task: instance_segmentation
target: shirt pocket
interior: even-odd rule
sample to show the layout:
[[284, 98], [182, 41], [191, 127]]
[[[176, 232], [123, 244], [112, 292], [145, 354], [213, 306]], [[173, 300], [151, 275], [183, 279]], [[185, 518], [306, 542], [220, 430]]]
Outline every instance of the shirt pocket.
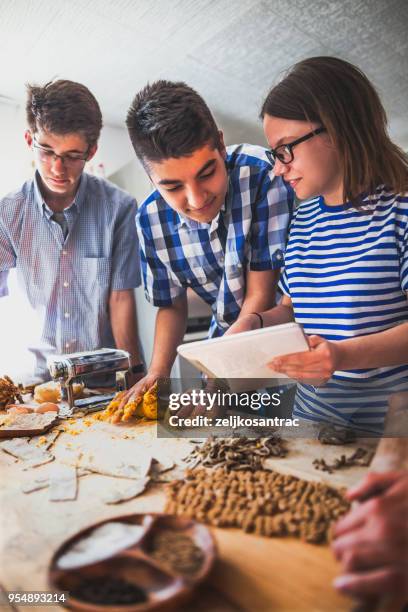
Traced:
[[105, 257], [84, 257], [82, 262], [83, 264], [85, 277], [84, 278], [86, 283], [95, 290], [102, 289], [106, 289], [110, 286], [111, 278], [111, 258]]

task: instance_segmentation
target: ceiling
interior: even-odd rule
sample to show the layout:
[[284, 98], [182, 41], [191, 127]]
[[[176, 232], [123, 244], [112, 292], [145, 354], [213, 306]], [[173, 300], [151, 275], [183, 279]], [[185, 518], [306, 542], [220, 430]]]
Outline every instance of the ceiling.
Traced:
[[122, 126], [132, 96], [147, 82], [162, 78], [185, 80], [204, 96], [227, 135], [227, 140], [262, 142], [262, 132], [257, 118], [262, 100], [269, 88], [291, 64], [305, 57], [321, 54], [337, 55], [359, 65], [375, 83], [381, 94], [390, 119], [391, 133], [398, 142], [408, 148], [408, 0], [98, 0], [0, 0], [1, 27], [0, 48], [0, 95], [24, 103], [24, 82], [44, 82], [56, 77], [80, 81], [88, 86], [100, 102], [106, 123]]

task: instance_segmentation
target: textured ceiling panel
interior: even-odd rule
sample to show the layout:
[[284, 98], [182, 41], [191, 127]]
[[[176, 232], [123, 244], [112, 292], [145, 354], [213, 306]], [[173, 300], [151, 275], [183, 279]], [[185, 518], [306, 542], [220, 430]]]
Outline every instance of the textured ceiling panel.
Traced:
[[230, 75], [245, 84], [264, 88], [266, 83], [270, 85], [276, 76], [298, 60], [309, 56], [327, 53], [327, 48], [323, 47], [318, 40], [300, 31], [297, 26], [278, 15], [266, 12], [263, 6], [259, 5], [253, 8], [231, 24], [220, 33], [208, 41], [205, 46], [198, 47], [191, 53], [193, 57], [222, 74]]
[[106, 18], [110, 24], [118, 24], [132, 31], [135, 38], [142, 32], [150, 37], [162, 55], [166, 44], [178, 44], [186, 52], [190, 44], [200, 44], [220, 30], [224, 29], [225, 25], [254, 4], [253, 0], [239, 0], [234, 2], [227, 0], [172, 0], [114, 0], [89, 0], [85, 3], [81, 0], [73, 0], [78, 5], [86, 5], [88, 11]]
[[2, 68], [0, 95], [24, 102], [24, 85], [27, 81], [44, 82], [54, 77], [77, 80], [89, 86], [100, 102], [106, 121], [122, 126], [132, 96], [147, 82], [159, 78], [182, 79], [194, 86], [208, 101], [214, 113], [232, 140], [246, 139], [261, 142], [262, 135], [257, 117], [262, 100], [269, 87], [279, 79], [282, 72], [299, 59], [318, 54], [338, 55], [360, 65], [375, 83], [382, 96], [391, 121], [392, 134], [408, 148], [408, 0], [205, 0], [69, 0], [0, 0], [0, 64]]
[[[19, 57], [26, 56], [33, 43], [36, 40], [42, 37], [47, 37], [50, 23], [58, 13], [57, 2], [51, 2], [48, 0], [38, 0], [35, 2], [31, 0], [0, 0], [0, 13], [1, 17], [0, 26], [1, 33], [0, 40], [0, 53], [2, 59], [16, 55]], [[2, 61], [2, 69], [5, 67]]]
[[374, 81], [383, 94], [388, 94], [390, 99], [407, 94], [408, 78], [408, 4], [407, 0], [345, 0], [341, 2], [331, 1], [311, 0], [275, 0], [271, 2], [263, 2], [264, 7], [280, 15], [289, 22], [294, 22], [301, 31], [308, 35], [320, 40], [321, 44], [326, 46], [330, 52], [358, 64]]

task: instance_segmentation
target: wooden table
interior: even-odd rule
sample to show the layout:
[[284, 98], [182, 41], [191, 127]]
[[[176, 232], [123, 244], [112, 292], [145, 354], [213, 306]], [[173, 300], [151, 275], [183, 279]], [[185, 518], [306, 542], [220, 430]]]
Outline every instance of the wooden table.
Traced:
[[[219, 557], [207, 585], [201, 589], [199, 597], [189, 609], [225, 612], [241, 609], [253, 612], [264, 612], [281, 610], [346, 611], [351, 609], [352, 603], [336, 593], [331, 584], [339, 569], [328, 547], [307, 544], [295, 539], [258, 537], [233, 529], [214, 529], [219, 551]], [[102, 500], [105, 493], [118, 483], [118, 479], [95, 474], [80, 478], [78, 496], [75, 501], [49, 502], [47, 489], [25, 494], [21, 492], [21, 482], [34, 472], [36, 476], [47, 473], [52, 463], [24, 472], [22, 462], [17, 462], [9, 455], [0, 451], [0, 471], [1, 475], [0, 504], [2, 519], [0, 531], [0, 585], [9, 590], [47, 590], [47, 568], [52, 554], [62, 542], [82, 528], [101, 520], [133, 512], [161, 512], [165, 502], [163, 485], [156, 484], [140, 497], [116, 506], [105, 505]], [[131, 426], [114, 426], [95, 420], [88, 428], [80, 419], [68, 427], [80, 433], [76, 436], [66, 432], [60, 436], [52, 450], [58, 461], [65, 461], [80, 450], [98, 456], [102, 462], [114, 457], [135, 457], [151, 452], [156, 456], [167, 456], [178, 462], [193, 448], [188, 439], [156, 439], [156, 424], [148, 423]], [[318, 472], [310, 465], [315, 456], [339, 456], [345, 449], [341, 447], [324, 447], [313, 441], [293, 440], [288, 458], [274, 460], [279, 471], [292, 473], [302, 476], [347, 485], [357, 481], [366, 468], [354, 468], [339, 475], [329, 475]], [[37, 612], [40, 608], [25, 606], [20, 610]], [[47, 610], [60, 610], [57, 605]], [[354, 448], [349, 446], [346, 450], [348, 454]]]

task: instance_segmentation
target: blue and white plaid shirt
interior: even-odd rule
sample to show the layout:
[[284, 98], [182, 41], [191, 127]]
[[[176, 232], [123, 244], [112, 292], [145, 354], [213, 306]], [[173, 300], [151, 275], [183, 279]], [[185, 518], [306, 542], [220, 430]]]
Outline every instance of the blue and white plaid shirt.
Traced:
[[0, 296], [6, 294], [7, 270], [16, 267], [20, 285], [38, 319], [38, 331], [33, 345], [27, 348], [36, 356], [35, 376], [49, 377], [45, 359], [50, 355], [115, 346], [108, 311], [110, 291], [136, 288], [140, 283], [138, 243], [135, 225], [136, 202], [132, 197], [108, 182], [83, 173], [73, 204], [64, 211], [69, 231], [65, 242], [60, 224], [51, 219], [53, 213], [45, 203], [38, 187], [38, 178], [26, 182], [21, 189], [0, 199]]
[[288, 226], [293, 204], [293, 192], [280, 177], [276, 177], [262, 147], [244, 144], [227, 147], [226, 163], [229, 185], [224, 206], [211, 223], [201, 223], [184, 217], [171, 208], [157, 191], [153, 192], [139, 208], [136, 218], [140, 244], [142, 269], [146, 298], [157, 307], [169, 306], [190, 287], [212, 308], [213, 316], [209, 334], [211, 338], [220, 335], [238, 318], [245, 296], [245, 278], [247, 269], [261, 271], [280, 268], [283, 264], [283, 252], [286, 243]]

